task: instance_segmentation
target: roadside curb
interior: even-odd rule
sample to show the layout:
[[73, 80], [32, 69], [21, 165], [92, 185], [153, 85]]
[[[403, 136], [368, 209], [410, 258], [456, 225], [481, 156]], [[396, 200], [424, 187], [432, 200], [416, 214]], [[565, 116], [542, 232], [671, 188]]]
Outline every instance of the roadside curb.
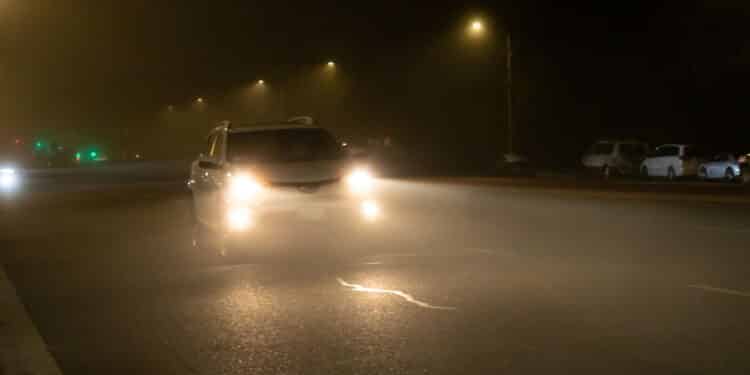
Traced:
[[56, 362], [47, 349], [45, 344], [20, 301], [14, 287], [8, 278], [2, 266], [0, 267], [0, 374], [7, 375], [58, 375], [62, 374]]
[[405, 179], [403, 181], [421, 183], [435, 183], [447, 185], [463, 185], [492, 188], [501, 188], [512, 189], [516, 191], [528, 191], [547, 192], [558, 195], [574, 195], [600, 199], [643, 200], [671, 202], [693, 202], [727, 204], [750, 204], [750, 195], [725, 194], [721, 195], [706, 193], [672, 192], [640, 191], [624, 191], [616, 189], [617, 185], [613, 185], [613, 189], [597, 189], [586, 187], [563, 187], [536, 185], [528, 183], [515, 183], [511, 179], [505, 178], [481, 177], [438, 177], [434, 178], [415, 178]]

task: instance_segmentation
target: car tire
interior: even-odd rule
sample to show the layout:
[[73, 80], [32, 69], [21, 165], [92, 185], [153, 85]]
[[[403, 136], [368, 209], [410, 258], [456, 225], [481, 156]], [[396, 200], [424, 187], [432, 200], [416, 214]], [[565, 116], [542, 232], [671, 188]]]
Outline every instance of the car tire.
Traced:
[[609, 165], [604, 165], [602, 168], [601, 173], [601, 177], [605, 180], [609, 180], [612, 176], [612, 170]]
[[670, 166], [667, 171], [667, 180], [671, 181], [675, 181], [677, 177], [674, 168]]
[[647, 180], [650, 179], [650, 175], [649, 172], [648, 167], [644, 166], [641, 169], [641, 177]]
[[736, 178], [736, 177], [732, 169], [731, 168], [727, 168], [725, 172], [724, 178], [726, 182], [735, 182]]
[[703, 167], [699, 170], [698, 175], [698, 179], [702, 181], [704, 181], [708, 180], [708, 173], [706, 168], [704, 167]]
[[223, 264], [229, 257], [230, 252], [228, 250], [226, 242], [222, 235], [212, 230], [196, 220], [193, 224], [192, 235], [192, 245], [202, 256], [206, 256], [212, 262]]

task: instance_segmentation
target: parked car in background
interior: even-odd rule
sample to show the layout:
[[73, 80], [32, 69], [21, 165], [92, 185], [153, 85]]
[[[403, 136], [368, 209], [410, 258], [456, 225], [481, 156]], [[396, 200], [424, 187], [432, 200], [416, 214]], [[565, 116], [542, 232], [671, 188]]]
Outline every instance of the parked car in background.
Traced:
[[638, 168], [641, 162], [646, 156], [648, 148], [647, 144], [643, 142], [632, 140], [597, 140], [582, 157], [581, 162], [586, 169], [594, 171], [600, 174], [605, 178], [608, 178], [615, 174], [623, 175], [634, 174], [638, 174]]
[[640, 170], [643, 177], [664, 177], [669, 180], [673, 180], [680, 177], [697, 176], [698, 166], [701, 162], [694, 146], [682, 144], [664, 144], [656, 148], [654, 152], [647, 157], [641, 164]]
[[502, 160], [497, 161], [496, 168], [497, 174], [501, 176], [511, 176], [536, 177], [536, 169], [535, 167], [526, 156], [518, 154], [504, 154]]
[[717, 153], [710, 161], [700, 164], [698, 171], [698, 177], [702, 179], [711, 180], [724, 180], [728, 182], [733, 182], [740, 181], [743, 177], [743, 164], [747, 164], [747, 155], [728, 153]]

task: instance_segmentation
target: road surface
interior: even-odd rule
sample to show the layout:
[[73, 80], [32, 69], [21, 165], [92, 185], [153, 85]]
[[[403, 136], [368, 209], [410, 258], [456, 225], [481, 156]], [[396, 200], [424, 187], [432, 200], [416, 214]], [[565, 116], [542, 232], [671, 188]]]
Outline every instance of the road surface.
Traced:
[[750, 212], [748, 204], [632, 199], [578, 193], [573, 189], [563, 194], [519, 187], [390, 180], [383, 181], [379, 197], [383, 213], [364, 239], [337, 240], [334, 223], [319, 222], [334, 235], [313, 237], [305, 226], [291, 227], [275, 249], [253, 249], [230, 264], [221, 263], [201, 249], [193, 248], [189, 215], [190, 198], [179, 181], [128, 185], [119, 180], [102, 188], [63, 193], [47, 190], [3, 200], [0, 227], [3, 266], [40, 333], [64, 374], [487, 374], [491, 373], [666, 374], [750, 374]]

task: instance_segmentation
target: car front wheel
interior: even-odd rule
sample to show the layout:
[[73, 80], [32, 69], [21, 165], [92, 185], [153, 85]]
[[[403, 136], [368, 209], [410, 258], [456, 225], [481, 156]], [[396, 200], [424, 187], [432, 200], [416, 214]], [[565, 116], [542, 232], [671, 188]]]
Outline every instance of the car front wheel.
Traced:
[[676, 175], [675, 171], [673, 167], [669, 167], [667, 173], [667, 178], [669, 181], [673, 181], [676, 179]]
[[698, 178], [701, 180], [707, 180], [708, 176], [707, 169], [704, 167], [703, 167], [699, 170], [698, 174]]
[[736, 177], [733, 170], [731, 168], [727, 168], [725, 172], [725, 180], [728, 182], [734, 182]]
[[648, 169], [646, 166], [643, 166], [641, 169], [641, 175], [644, 179], [648, 179], [650, 177]]

